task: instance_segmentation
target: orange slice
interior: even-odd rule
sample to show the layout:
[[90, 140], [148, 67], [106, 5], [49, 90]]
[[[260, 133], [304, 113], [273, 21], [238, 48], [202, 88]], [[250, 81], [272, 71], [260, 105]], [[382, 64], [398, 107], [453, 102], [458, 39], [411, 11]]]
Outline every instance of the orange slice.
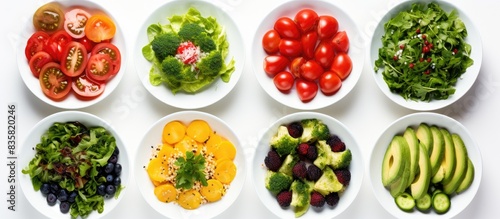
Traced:
[[208, 140], [205, 144], [206, 148], [206, 153], [208, 154], [210, 153], [215, 154], [215, 153], [219, 148], [220, 143], [225, 139], [221, 136], [215, 133], [211, 133], [211, 134]]
[[198, 142], [202, 143], [206, 142], [209, 138], [212, 131], [211, 127], [210, 126], [206, 121], [202, 120], [194, 120], [187, 126], [186, 130], [186, 134]]
[[155, 196], [157, 197], [159, 201], [164, 202], [171, 202], [175, 200], [176, 200], [177, 192], [177, 191], [174, 186], [170, 183], [165, 183], [167, 184], [158, 185], [160, 186], [155, 187], [154, 192]]
[[164, 161], [168, 161], [168, 160], [172, 155], [174, 153], [174, 149], [172, 145], [168, 144], [163, 144], [160, 150], [157, 155], [157, 158], [159, 158], [163, 160]]
[[227, 140], [223, 140], [219, 145], [218, 150], [215, 151], [214, 154], [215, 159], [219, 160], [217, 159], [227, 158], [233, 161], [236, 155], [236, 149], [234, 145], [229, 141]]
[[182, 140], [184, 137], [186, 133], [186, 126], [179, 121], [171, 121], [166, 124], [163, 129], [162, 136], [162, 141], [165, 143], [172, 144], [172, 145]]
[[234, 178], [236, 174], [237, 169], [236, 166], [232, 160], [227, 159], [216, 164], [214, 177], [222, 183], [225, 184], [230, 184]]
[[223, 195], [223, 184], [219, 181], [215, 179], [211, 179], [207, 181], [208, 185], [207, 186], [203, 186], [200, 191], [201, 195], [203, 195], [208, 202], [213, 202], [217, 201], [221, 199]]
[[199, 143], [192, 138], [186, 135], [182, 140], [175, 144], [174, 149], [178, 150], [179, 151], [183, 154], [185, 155], [187, 151], [191, 151], [192, 152], [196, 151], [195, 155], [196, 154], [199, 154], [201, 147], [199, 147]]
[[149, 163], [147, 168], [147, 172], [151, 180], [160, 183], [165, 181], [168, 175], [168, 170], [167, 163], [162, 160], [163, 159], [157, 158], [153, 158]]
[[202, 199], [201, 194], [197, 191], [193, 189], [185, 191], [181, 193], [180, 193], [178, 198], [177, 203], [182, 207], [189, 210], [198, 208], [201, 204]]

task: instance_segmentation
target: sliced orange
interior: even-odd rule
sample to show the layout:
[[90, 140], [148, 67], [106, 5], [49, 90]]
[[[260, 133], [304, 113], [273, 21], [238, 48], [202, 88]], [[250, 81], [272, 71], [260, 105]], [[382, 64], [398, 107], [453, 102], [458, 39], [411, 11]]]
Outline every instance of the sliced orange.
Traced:
[[214, 179], [211, 179], [207, 181], [208, 186], [203, 186], [200, 191], [201, 195], [203, 195], [208, 202], [214, 202], [219, 200], [222, 198], [224, 190], [223, 188], [223, 184], [218, 180]]
[[208, 140], [205, 144], [206, 148], [206, 153], [208, 154], [210, 153], [215, 154], [215, 153], [219, 148], [220, 143], [225, 139], [221, 136], [217, 134], [212, 132]]
[[199, 154], [201, 147], [199, 147], [199, 143], [192, 138], [186, 135], [182, 140], [175, 144], [174, 149], [178, 150], [179, 151], [183, 154], [186, 154], [187, 151], [191, 151], [192, 152], [196, 151], [195, 155], [196, 154]]
[[155, 158], [150, 161], [148, 165], [147, 170], [149, 176], [152, 181], [155, 181], [160, 183], [165, 181], [168, 175], [168, 167], [166, 162], [159, 158]]
[[220, 142], [219, 145], [218, 149], [214, 152], [214, 156], [218, 161], [218, 159], [227, 158], [233, 161], [236, 155], [236, 150], [235, 146], [231, 142], [227, 140], [224, 140]]
[[186, 133], [186, 126], [182, 123], [179, 121], [171, 121], [166, 124], [163, 129], [162, 136], [162, 142], [167, 143], [172, 145], [177, 143], [183, 139]]
[[159, 158], [163, 160], [164, 161], [168, 161], [168, 160], [172, 155], [174, 153], [174, 149], [172, 145], [168, 144], [163, 144], [160, 150], [157, 155], [157, 158]]
[[167, 184], [158, 185], [160, 186], [155, 187], [154, 192], [155, 196], [157, 197], [159, 201], [164, 202], [170, 202], [176, 200], [177, 195], [177, 191], [174, 186], [170, 183], [165, 183]]
[[206, 142], [209, 138], [212, 131], [212, 130], [210, 126], [206, 121], [202, 120], [194, 120], [190, 123], [189, 123], [186, 129], [186, 134], [198, 142], [202, 143]]
[[216, 164], [214, 177], [222, 183], [225, 184], [230, 184], [234, 178], [236, 174], [237, 169], [236, 166], [232, 160], [226, 159]]
[[180, 193], [178, 198], [177, 203], [182, 207], [189, 210], [198, 208], [201, 204], [202, 199], [201, 194], [197, 191], [193, 189], [185, 191], [181, 193]]

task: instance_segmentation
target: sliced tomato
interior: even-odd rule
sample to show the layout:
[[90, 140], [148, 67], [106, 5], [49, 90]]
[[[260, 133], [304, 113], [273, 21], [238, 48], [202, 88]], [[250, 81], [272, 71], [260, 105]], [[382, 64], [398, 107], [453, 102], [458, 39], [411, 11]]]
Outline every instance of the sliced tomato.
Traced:
[[274, 27], [274, 29], [280, 34], [281, 38], [298, 39], [300, 39], [301, 34], [299, 29], [297, 25], [291, 18], [287, 17], [281, 17], [275, 22]]
[[84, 32], [87, 37], [87, 38], [97, 43], [107, 40], [112, 39], [114, 36], [116, 32], [116, 28], [115, 24], [111, 18], [106, 15], [102, 14], [97, 14], [92, 16], [88, 19]]
[[308, 102], [312, 100], [316, 95], [318, 91], [318, 85], [316, 82], [304, 80], [300, 78], [296, 80], [296, 88], [299, 99], [303, 102]]
[[57, 2], [50, 2], [38, 8], [35, 12], [33, 16], [33, 24], [36, 30], [43, 31], [49, 34], [55, 33], [63, 28], [64, 16], [63, 10], [61, 5]]
[[335, 34], [331, 42], [336, 52], [342, 52], [347, 53], [349, 49], [349, 46], [350, 42], [347, 33], [344, 31], [340, 31]]
[[275, 75], [280, 72], [283, 71], [289, 66], [290, 62], [287, 58], [281, 55], [271, 55], [264, 58], [264, 70], [269, 77], [274, 78]]
[[48, 53], [43, 51], [38, 51], [29, 61], [29, 63], [30, 69], [33, 75], [37, 78], [38, 78], [42, 68], [46, 64], [53, 61], [52, 57]]
[[297, 78], [301, 76], [301, 67], [307, 60], [303, 57], [295, 57], [290, 64], [290, 72]]
[[85, 32], [84, 32], [88, 19], [92, 16], [88, 12], [80, 8], [75, 8], [65, 13], [64, 18], [64, 28], [67, 33], [71, 36], [76, 39], [79, 39], [85, 36]]
[[337, 33], [339, 26], [337, 19], [335, 17], [328, 15], [321, 15], [318, 20], [317, 29], [318, 35], [320, 39], [326, 39], [332, 37]]
[[262, 45], [266, 53], [270, 55], [277, 53], [279, 50], [279, 46], [281, 39], [281, 38], [279, 34], [276, 30], [272, 29], [272, 30], [267, 31], [264, 35], [262, 39]]
[[76, 93], [78, 98], [87, 100], [96, 98], [97, 97], [103, 93], [105, 88], [105, 83], [101, 83], [93, 81], [84, 74], [83, 74], [78, 77], [75, 78], [72, 83], [72, 88], [75, 93]]
[[49, 39], [50, 39], [50, 35], [43, 31], [37, 31], [31, 35], [27, 42], [25, 49], [25, 55], [28, 61], [30, 60], [32, 56], [36, 54], [38, 52], [43, 50], [44, 46]]
[[76, 41], [72, 41], [66, 45], [62, 53], [61, 58], [61, 67], [63, 72], [67, 75], [71, 77], [75, 77], [81, 75], [85, 69], [88, 60], [87, 51], [84, 45]]
[[63, 100], [66, 96], [67, 97], [71, 89], [72, 78], [65, 75], [62, 71], [59, 64], [54, 62], [51, 62], [44, 65], [40, 72], [39, 79], [40, 85], [44, 94], [51, 99], [57, 101]]
[[294, 20], [300, 28], [302, 32], [307, 32], [316, 28], [319, 16], [318, 15], [314, 10], [308, 8], [300, 10], [296, 15], [295, 14]]
[[323, 68], [327, 69], [330, 67], [333, 60], [335, 56], [335, 51], [333, 47], [329, 41], [321, 41], [315, 49], [314, 58]]
[[289, 72], [287, 71], [283, 71], [279, 73], [273, 78], [273, 83], [274, 83], [277, 89], [284, 93], [288, 93], [292, 88], [294, 84], [295, 79], [293, 75]]
[[343, 80], [345, 80], [350, 74], [352, 70], [353, 66], [352, 61], [348, 54], [341, 52], [335, 56], [335, 57], [330, 68], [330, 70], [334, 72]]
[[61, 61], [62, 53], [63, 50], [68, 43], [73, 41], [72, 37], [64, 30], [60, 30], [53, 34], [50, 38], [46, 43], [43, 50], [50, 54], [53, 58], [55, 60], [59, 62]]
[[280, 43], [279, 44], [279, 50], [280, 54], [290, 58], [294, 58], [302, 54], [302, 46], [300, 41], [299, 40], [285, 39], [281, 39]]
[[336, 93], [341, 87], [342, 85], [342, 81], [339, 76], [335, 73], [331, 71], [326, 71], [320, 76], [319, 83], [320, 90], [321, 90], [323, 94], [328, 95], [332, 95]]
[[303, 51], [303, 56], [308, 59], [310, 59], [314, 58], [314, 55], [316, 46], [318, 39], [318, 35], [316, 31], [310, 31], [302, 35], [301, 39], [301, 43]]
[[121, 67], [121, 55], [120, 50], [113, 44], [108, 42], [104, 43], [104, 42], [96, 45], [92, 50], [91, 55], [98, 54], [105, 54], [109, 56], [112, 62], [113, 68], [113, 74], [117, 74]]
[[324, 70], [320, 64], [314, 60], [309, 60], [300, 67], [301, 77], [299, 77], [309, 81], [314, 81], [319, 78], [324, 71]]
[[91, 55], [87, 63], [86, 71], [86, 75], [90, 78], [96, 81], [102, 82], [106, 81], [112, 77], [113, 75], [113, 69], [112, 62], [110, 58], [107, 54], [94, 54], [96, 55]]

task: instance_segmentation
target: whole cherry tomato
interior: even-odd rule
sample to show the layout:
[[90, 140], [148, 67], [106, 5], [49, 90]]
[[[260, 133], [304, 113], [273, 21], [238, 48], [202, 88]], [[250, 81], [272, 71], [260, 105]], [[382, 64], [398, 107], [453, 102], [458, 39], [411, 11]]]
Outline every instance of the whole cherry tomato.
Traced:
[[330, 67], [335, 56], [335, 52], [334, 49], [329, 41], [321, 41], [317, 47], [314, 54], [314, 58], [323, 68], [327, 69]]
[[314, 60], [309, 60], [301, 66], [301, 78], [302, 78], [309, 81], [313, 81], [319, 78], [320, 76], [324, 71], [320, 64], [319, 64]]
[[337, 33], [339, 26], [337, 19], [332, 16], [328, 15], [320, 15], [319, 18], [317, 28], [318, 35], [320, 39], [325, 39], [329, 38], [333, 36]]
[[318, 39], [318, 35], [316, 31], [311, 31], [302, 35], [301, 40], [303, 55], [306, 59], [310, 59], [314, 58], [314, 54], [316, 46]]
[[298, 56], [302, 54], [302, 49], [301, 42], [297, 40], [287, 39], [281, 39], [279, 46], [279, 50], [280, 54], [290, 58], [293, 58]]
[[275, 75], [275, 76], [273, 79], [273, 81], [277, 89], [284, 93], [288, 93], [292, 88], [295, 80], [294, 76], [289, 72], [287, 71], [282, 71]]
[[331, 71], [326, 71], [320, 76], [319, 83], [320, 90], [321, 90], [323, 94], [328, 95], [332, 95], [338, 91], [341, 87], [342, 86], [342, 82], [338, 75], [335, 73]]
[[271, 55], [264, 58], [264, 70], [268, 75], [268, 76], [272, 78], [278, 73], [286, 69], [288, 66], [290, 62], [286, 57], [279, 55]]
[[296, 78], [300, 77], [301, 73], [301, 67], [307, 60], [303, 57], [295, 57], [290, 64], [290, 71]]
[[339, 52], [335, 57], [330, 68], [330, 70], [334, 72], [343, 80], [345, 80], [350, 74], [352, 70], [352, 61], [349, 56], [349, 55], [343, 52]]
[[281, 17], [276, 21], [274, 25], [274, 29], [280, 34], [281, 38], [298, 39], [300, 39], [301, 34], [299, 30], [299, 29], [294, 21], [288, 17]]
[[349, 49], [349, 44], [350, 44], [348, 36], [346, 32], [344, 31], [340, 31], [335, 34], [331, 42], [336, 52], [342, 52], [347, 53]]
[[312, 100], [316, 95], [318, 90], [318, 86], [316, 82], [304, 80], [300, 78], [296, 80], [296, 88], [299, 99], [303, 102], [308, 102]]
[[268, 30], [264, 35], [262, 39], [262, 45], [267, 54], [271, 54], [270, 55], [278, 52], [279, 50], [279, 46], [281, 39], [280, 35], [279, 34], [276, 30]]
[[310, 9], [303, 9], [298, 12], [294, 18], [294, 20], [297, 24], [302, 32], [304, 33], [314, 29], [316, 27], [318, 20], [318, 15], [314, 10]]

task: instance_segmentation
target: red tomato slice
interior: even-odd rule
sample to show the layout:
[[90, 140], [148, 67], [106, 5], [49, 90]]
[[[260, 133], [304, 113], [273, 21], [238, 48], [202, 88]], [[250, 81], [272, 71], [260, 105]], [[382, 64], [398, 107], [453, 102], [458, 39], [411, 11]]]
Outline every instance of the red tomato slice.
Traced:
[[268, 76], [272, 78], [278, 73], [286, 69], [288, 66], [290, 62], [286, 57], [279, 55], [273, 55], [265, 57], [264, 62], [264, 70], [267, 74]]
[[105, 83], [100, 83], [93, 81], [90, 79], [84, 74], [83, 74], [76, 78], [75, 78], [72, 84], [72, 90], [76, 93], [78, 98], [84, 99], [86, 100], [93, 99], [97, 97], [102, 94], [105, 88]]
[[332, 16], [328, 15], [321, 15], [319, 18], [317, 28], [318, 35], [320, 39], [326, 39], [332, 37], [337, 33], [339, 26], [337, 19]]
[[109, 56], [112, 62], [113, 68], [113, 74], [117, 74], [119, 71], [121, 67], [121, 55], [120, 51], [114, 44], [107, 42], [96, 44], [92, 50], [91, 55], [100, 54], [105, 54]]
[[342, 82], [338, 75], [335, 73], [330, 71], [326, 71], [320, 76], [319, 83], [320, 90], [321, 90], [323, 94], [328, 95], [332, 95], [336, 93], [341, 87], [342, 86]]
[[84, 45], [76, 41], [72, 41], [66, 45], [62, 53], [61, 58], [61, 67], [63, 72], [67, 75], [71, 77], [75, 77], [81, 75], [85, 69], [88, 60], [87, 51]]
[[295, 22], [291, 19], [287, 17], [281, 17], [276, 21], [274, 25], [274, 29], [280, 34], [281, 38], [298, 39], [300, 39], [301, 34]]
[[320, 64], [319, 64], [314, 60], [309, 60], [301, 66], [301, 78], [302, 78], [309, 81], [314, 81], [319, 78], [324, 71]]
[[302, 53], [302, 46], [300, 41], [299, 40], [285, 39], [281, 39], [279, 46], [279, 50], [280, 54], [290, 58], [293, 58], [301, 55]]
[[300, 77], [301, 73], [301, 67], [307, 60], [303, 57], [296, 57], [298, 58], [294, 58], [290, 64], [290, 71], [294, 77]]
[[330, 70], [334, 72], [343, 80], [345, 80], [350, 74], [352, 70], [353, 64], [352, 66], [352, 61], [348, 55], [345, 53], [341, 52], [336, 55], [330, 68]]
[[38, 78], [42, 68], [46, 64], [53, 61], [52, 57], [48, 53], [43, 51], [38, 51], [34, 56], [33, 55], [29, 61], [30, 70], [35, 77]]
[[286, 71], [283, 71], [279, 73], [273, 78], [273, 81], [277, 89], [284, 93], [288, 93], [292, 88], [293, 87], [295, 78], [294, 77], [290, 72]]
[[270, 55], [277, 53], [279, 50], [279, 46], [281, 39], [280, 35], [279, 34], [276, 30], [272, 29], [274, 30], [269, 30], [269, 31], [265, 33], [262, 39], [262, 45], [266, 53]]
[[349, 49], [349, 44], [350, 44], [348, 36], [346, 32], [344, 31], [340, 31], [336, 34], [335, 34], [331, 42], [336, 52], [342, 52], [347, 53]]
[[298, 12], [294, 18], [294, 20], [300, 28], [303, 33], [312, 30], [317, 27], [316, 26], [318, 21], [319, 16], [318, 15], [314, 10], [310, 9], [303, 9]]
[[67, 33], [74, 38], [77, 39], [81, 38], [85, 36], [85, 34], [84, 30], [88, 20], [91, 16], [88, 12], [84, 10], [79, 8], [75, 8], [65, 13], [64, 28]]
[[312, 100], [316, 95], [318, 90], [318, 86], [316, 82], [304, 80], [299, 78], [296, 82], [296, 88], [299, 98], [302, 102], [308, 102]]
[[112, 62], [110, 58], [107, 54], [94, 54], [96, 55], [91, 55], [87, 63], [86, 71], [86, 75], [90, 78], [96, 81], [102, 82], [106, 81], [112, 77], [113, 75], [113, 69]]
[[72, 37], [64, 30], [60, 30], [53, 34], [50, 38], [46, 43], [43, 50], [50, 54], [53, 58], [53, 59], [57, 61], [61, 61], [62, 53], [63, 50], [68, 43], [73, 41]]
[[330, 43], [329, 41], [321, 41], [318, 46], [317, 46], [314, 54], [314, 58], [323, 68], [328, 69], [331, 65], [332, 62], [335, 56], [335, 52], [333, 47]]
[[88, 38], [89, 39], [97, 43], [101, 42], [102, 41], [108, 40], [113, 38], [116, 32], [116, 28], [115, 24], [111, 18], [103, 14], [97, 14], [92, 16], [88, 19], [88, 20], [84, 30], [85, 34]]
[[39, 79], [40, 85], [44, 94], [51, 99], [58, 101], [62, 100], [67, 97], [71, 89], [72, 78], [65, 75], [62, 71], [59, 64], [51, 62], [44, 65], [40, 72]]
[[318, 35], [316, 31], [311, 31], [302, 35], [301, 40], [302, 48], [303, 52], [303, 56], [307, 59], [313, 59], [316, 46], [318, 39]]
[[25, 49], [25, 55], [28, 61], [38, 52], [43, 50], [44, 46], [49, 39], [50, 35], [43, 31], [37, 31], [31, 35], [27, 42]]

